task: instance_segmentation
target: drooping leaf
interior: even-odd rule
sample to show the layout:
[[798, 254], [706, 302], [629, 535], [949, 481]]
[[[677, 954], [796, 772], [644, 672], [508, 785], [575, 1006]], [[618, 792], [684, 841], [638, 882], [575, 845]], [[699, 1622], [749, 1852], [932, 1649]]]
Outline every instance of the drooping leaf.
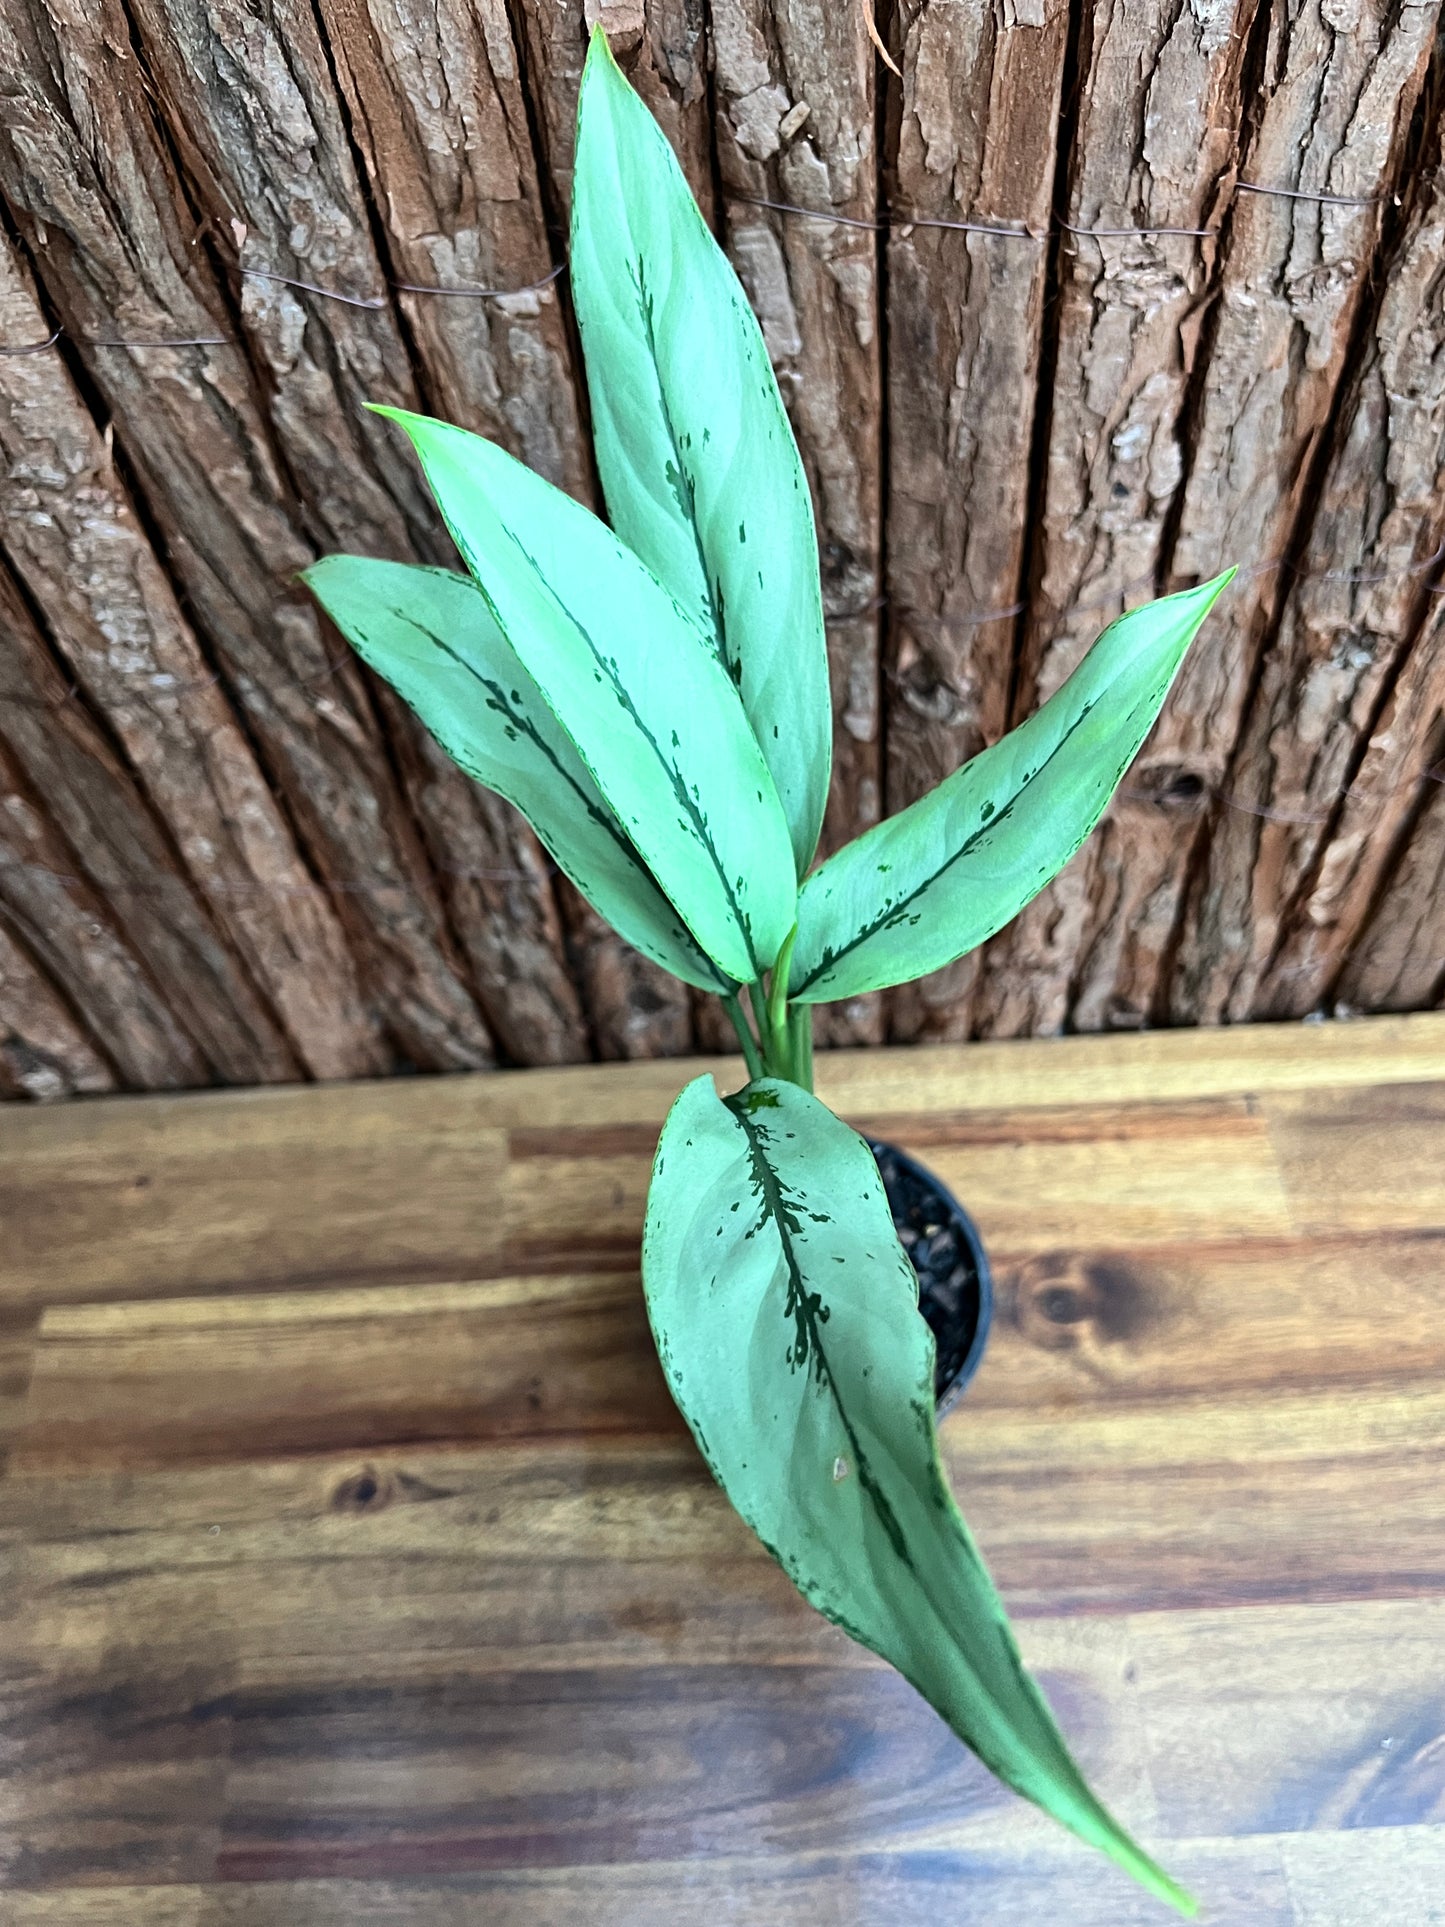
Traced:
[[1215, 600], [1233, 576], [1233, 569], [1210, 582], [1131, 611], [1108, 628], [1062, 687], [1028, 720], [957, 770], [918, 802], [865, 833], [819, 867], [801, 891], [789, 996], [804, 1002], [829, 1001], [908, 981], [955, 960], [1001, 929], [1063, 868], [1089, 835], [1154, 722], [1186, 651]]
[[448, 424], [392, 408], [380, 408], [408, 432], [453, 538], [495, 618], [662, 889], [707, 954], [733, 979], [750, 982], [771, 964], [794, 919], [796, 890], [787, 825], [772, 781], [733, 685], [704, 636], [647, 568], [592, 514], [490, 442]]
[[444, 570], [345, 556], [330, 556], [303, 572], [312, 592], [359, 655], [396, 689], [461, 769], [520, 809], [564, 873], [625, 939], [673, 974], [705, 990], [726, 993], [734, 987], [703, 952], [662, 893], [470, 578]]
[[815, 535], [807, 482], [758, 325], [730, 263], [710, 235], [665, 136], [619, 70], [600, 28], [594, 30], [580, 94], [569, 266], [587, 369], [597, 459], [613, 526], [706, 629], [739, 689], [787, 814], [800, 877], [813, 858], [828, 788], [832, 721]]
[[918, 1310], [916, 1278], [898, 1242], [875, 1163], [862, 1139], [794, 1083], [763, 1080], [724, 1104], [706, 1075], [687, 1086], [667, 1118], [656, 1158], [644, 1233], [643, 1268], [649, 1315], [669, 1385], [704, 1455], [734, 1505], [812, 1605], [898, 1668], [996, 1775], [1126, 1868], [1152, 1892], [1188, 1913], [1194, 1904], [1121, 1829], [1085, 1784], [1039, 1691], [1023, 1667], [1000, 1600], [948, 1488], [939, 1458], [933, 1412], [934, 1342]]

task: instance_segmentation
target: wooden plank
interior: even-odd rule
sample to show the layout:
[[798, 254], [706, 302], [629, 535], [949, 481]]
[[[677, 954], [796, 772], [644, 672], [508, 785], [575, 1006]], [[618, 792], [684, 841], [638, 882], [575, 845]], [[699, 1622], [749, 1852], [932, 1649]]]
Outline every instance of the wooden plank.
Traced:
[[[1286, 962], [1274, 964], [1303, 893], [1325, 867], [1339, 877], [1329, 839], [1343, 807], [1353, 817], [1364, 804], [1373, 829], [1364, 866], [1378, 879], [1416, 792], [1411, 781], [1428, 756], [1389, 778], [1400, 794], [1373, 800], [1378, 775], [1352, 782], [1411, 645], [1431, 650], [1420, 630], [1445, 613], [1428, 591], [1431, 563], [1445, 539], [1445, 282], [1438, 269], [1445, 246], [1445, 161], [1438, 155], [1407, 188], [1412, 204], [1360, 357], [1355, 389], [1312, 515], [1311, 530], [1226, 783], [1229, 805], [1216, 813], [1182, 946], [1192, 1006], [1204, 1018], [1301, 1014], [1317, 1001], [1359, 926], [1357, 917], [1318, 923], [1313, 899]], [[1436, 938], [1436, 972], [1398, 982], [1360, 978], [1351, 1000], [1368, 996], [1371, 1009], [1417, 1007], [1431, 1002], [1430, 986], [1445, 958], [1445, 942]], [[1351, 820], [1341, 855], [1360, 835]], [[1428, 902], [1428, 883], [1422, 880], [1417, 899]]]
[[[72, 1299], [39, 1312], [10, 1311], [12, 1399], [25, 1401], [0, 1504], [8, 1618], [0, 1691], [11, 1883], [36, 1923], [87, 1919], [84, 1895], [174, 1897], [178, 1927], [356, 1920], [663, 1921], [857, 1919], [860, 1905], [922, 1921], [961, 1886], [992, 1921], [1146, 1919], [1124, 1882], [994, 1785], [895, 1676], [808, 1610], [728, 1506], [666, 1401], [630, 1268], [422, 1283], [468, 1203], [493, 1236], [505, 1236], [507, 1174], [571, 1148], [580, 1166], [644, 1153], [677, 1066], [11, 1110], [0, 1170], [75, 1225]], [[1222, 1918], [1329, 1925], [1326, 1874], [1369, 1899], [1392, 1835], [1406, 1842], [1404, 1896], [1424, 1890], [1438, 1826], [1436, 1679], [1445, 1583], [1438, 1291], [1441, 1020], [838, 1056], [837, 1083], [907, 1130], [932, 1162], [1007, 1147], [1038, 1162], [1037, 1208], [1068, 1194], [1070, 1159], [1093, 1146], [1104, 1200], [1126, 1198], [1123, 1146], [1146, 1210], [1124, 1239], [1005, 1258], [998, 1340], [943, 1438], [946, 1467], [1063, 1722], [1107, 1797]], [[1185, 1144], [1197, 1169], [1228, 1157], [1237, 1211], [1272, 1198], [1263, 1234], [1202, 1233], [1182, 1183], [1170, 1221], [1157, 1177]], [[311, 1273], [258, 1288], [247, 1276], [307, 1259], [282, 1186], [306, 1200]], [[533, 1236], [556, 1205], [545, 1186], [511, 1194], [513, 1234]], [[122, 1183], [137, 1161], [184, 1177], [162, 1208]], [[400, 1282], [368, 1287], [365, 1270], [388, 1235]], [[130, 1264], [156, 1299], [103, 1304]], [[88, 1253], [122, 1246], [135, 1221], [138, 1251], [106, 1274]], [[609, 1229], [599, 1209], [578, 1248], [593, 1255]]]
[[[15, 1140], [3, 1166], [4, 1216], [14, 1235], [7, 1241], [4, 1301], [20, 1305], [63, 1298], [163, 1293], [184, 1279], [199, 1288], [372, 1274], [458, 1275], [461, 1252], [481, 1267], [500, 1242], [506, 1139], [474, 1116], [426, 1139], [424, 1185], [413, 1159], [418, 1142], [406, 1113], [396, 1114], [373, 1085], [352, 1091], [341, 1140], [317, 1131], [318, 1117], [304, 1110], [270, 1119], [248, 1109], [195, 1116], [179, 1140], [167, 1116], [142, 1110], [90, 1141], [73, 1141], [68, 1152]], [[26, 1204], [26, 1190], [45, 1170], [64, 1192], [65, 1211], [56, 1210], [57, 1190]]]
[[[245, 1453], [258, 1427], [273, 1451], [388, 1449], [409, 1442], [496, 1438], [675, 1434], [676, 1420], [653, 1365], [637, 1276], [629, 1270], [483, 1281], [80, 1305], [47, 1311], [22, 1448], [25, 1467], [208, 1461]], [[1256, 1240], [1214, 1248], [1190, 1243], [1107, 1249], [1076, 1239], [1037, 1258], [994, 1253], [998, 1314], [985, 1368], [969, 1398], [972, 1423], [995, 1410], [1074, 1413], [1170, 1398], [1374, 1384], [1378, 1333], [1388, 1327], [1393, 1380], [1432, 1380], [1445, 1365], [1435, 1297], [1442, 1236], [1383, 1235], [1377, 1229], [1353, 1238]]]
[[[314, 615], [292, 580], [314, 555], [298, 525], [289, 481], [237, 345], [231, 309], [207, 250], [194, 245], [194, 220], [162, 139], [118, 0], [78, 7], [57, 0], [0, 19], [0, 58], [13, 86], [0, 145], [0, 178], [50, 299], [76, 346], [198, 622], [351, 939], [370, 1006], [410, 1062], [424, 1068], [478, 1068], [490, 1058], [487, 1029], [456, 971], [438, 895], [361, 679], [337, 644], [325, 645]], [[106, 350], [89, 345], [103, 340], [182, 342], [201, 337], [210, 345]], [[284, 312], [304, 343], [317, 341], [312, 319], [294, 303]]]
[[23, 1441], [24, 1469], [223, 1460], [250, 1452], [259, 1431], [274, 1454], [418, 1443], [678, 1432], [679, 1423], [651, 1355], [639, 1281], [634, 1274], [567, 1275], [558, 1278], [207, 1299], [51, 1311], [42, 1322], [41, 1374], [32, 1387]]
[[1295, 1836], [1282, 1844], [1282, 1855], [1298, 1927], [1353, 1927], [1356, 1920], [1390, 1918], [1410, 1922], [1412, 1927], [1445, 1927], [1445, 1826], [1430, 1825]]
[[[796, 0], [713, 0], [712, 25], [715, 138], [724, 201], [726, 245], [759, 320], [801, 450], [812, 498], [820, 549], [835, 717], [832, 785], [821, 847], [834, 850], [878, 819], [882, 806], [879, 597], [881, 584], [881, 382], [877, 235], [868, 230], [879, 214], [875, 165], [875, 59], [861, 7], [819, 9]], [[873, 996], [819, 1009], [818, 1038], [830, 1045], [876, 1041], [882, 1036], [882, 1004]], [[804, 213], [781, 213], [758, 202], [786, 202]]]
[[[154, 1626], [153, 1646], [186, 1637], [185, 1599], [241, 1600], [232, 1649], [327, 1654], [344, 1673], [359, 1654], [393, 1646], [398, 1612], [419, 1651], [490, 1649], [497, 1665], [602, 1667], [668, 1651], [667, 1630], [685, 1625], [696, 1660], [816, 1654], [813, 1619], [786, 1620], [793, 1595], [722, 1499], [661, 1399], [642, 1353], [638, 1436], [617, 1431], [618, 1400], [573, 1352], [554, 1374], [577, 1414], [570, 1434], [544, 1372], [537, 1439], [515, 1432], [535, 1382], [492, 1364], [475, 1372], [504, 1451], [408, 1445], [406, 1400], [426, 1423], [429, 1396], [414, 1374], [429, 1352], [419, 1321], [400, 1335], [399, 1392], [376, 1424], [336, 1394], [341, 1372], [322, 1373], [316, 1459], [268, 1460], [261, 1433], [244, 1442], [220, 1395], [212, 1444], [194, 1396], [173, 1427], [143, 1407], [146, 1392], [173, 1397], [183, 1372], [167, 1362], [163, 1335], [120, 1344], [137, 1384], [96, 1393], [98, 1344], [41, 1338], [0, 1510], [8, 1534], [21, 1533], [44, 1637], [75, 1658], [103, 1653], [118, 1600]], [[1195, 1392], [1166, 1386], [1149, 1398], [1026, 1406], [1022, 1394], [964, 1409], [944, 1426], [945, 1459], [955, 1489], [1013, 1612], [1029, 1617], [1435, 1596], [1445, 1573], [1442, 1501], [1431, 1468], [1445, 1401], [1429, 1381], [1380, 1383]], [[86, 1476], [84, 1441], [61, 1402], [83, 1366], [116, 1471]], [[185, 1331], [175, 1353], [216, 1389], [222, 1375], [221, 1332]], [[203, 1469], [147, 1473], [144, 1468], [191, 1453]], [[238, 1329], [249, 1358], [259, 1356], [260, 1330]], [[203, 1468], [213, 1451], [243, 1454], [240, 1463]], [[301, 1410], [285, 1422], [293, 1442], [307, 1426]]]
[[[908, 805], [1005, 730], [1016, 622], [1008, 612], [1023, 593], [1031, 427], [1036, 413], [1057, 128], [1068, 22], [1064, 0], [1026, 9], [990, 2], [918, 9], [902, 23], [901, 99], [888, 102], [897, 132], [893, 224], [888, 244], [887, 704], [886, 785], [889, 814]], [[889, 1026], [894, 1041], [968, 1037], [977, 953], [889, 998]], [[928, 222], [973, 222], [1028, 229], [1036, 240], [897, 224], [915, 214]]]
[[1445, 1117], [1445, 1092], [1433, 1084], [1421, 1087], [1380, 1086], [1367, 1091], [1326, 1091], [1271, 1094], [1260, 1101], [1293, 1218], [1307, 1232], [1335, 1226], [1368, 1232], [1382, 1227], [1431, 1230], [1445, 1226], [1445, 1175], [1432, 1137]]
[[[1131, 1619], [1126, 1641], [1137, 1682], [1160, 1836], [1196, 1834], [1202, 1824], [1227, 1835], [1321, 1833], [1360, 1828], [1408, 1827], [1442, 1818], [1438, 1769], [1438, 1657], [1445, 1630], [1445, 1602], [1417, 1600], [1338, 1605], [1325, 1616], [1313, 1608], [1275, 1608], [1231, 1614], [1172, 1613]], [[1319, 1645], [1327, 1617], [1328, 1662]]]
[[[174, 1098], [6, 1113], [0, 1204], [18, 1234], [0, 1252], [0, 1295], [24, 1303], [185, 1294], [199, 1287], [425, 1278], [438, 1281], [518, 1269], [501, 1248], [504, 1200], [528, 1195], [507, 1167], [504, 1132], [627, 1127], [620, 1151], [637, 1184], [654, 1134], [683, 1081], [705, 1071], [731, 1089], [743, 1080], [737, 1060], [704, 1059], [463, 1079]], [[1445, 1077], [1445, 1024], [1430, 1015], [1315, 1026], [1262, 1026], [1108, 1039], [828, 1054], [820, 1073], [820, 1095], [843, 1112], [908, 1140], [924, 1115], [1007, 1114], [1027, 1134], [1027, 1112], [1071, 1105], [1138, 1106], [1232, 1093], [1427, 1081]], [[336, 1203], [334, 1222], [319, 1214], [298, 1173]], [[95, 1233], [118, 1211], [127, 1237], [106, 1242]], [[610, 1251], [608, 1265], [632, 1265], [632, 1247]], [[590, 1159], [599, 1154], [595, 1135], [580, 1140]], [[586, 1254], [578, 1248], [565, 1261], [574, 1270]]]
[[[102, 1889], [15, 1895], [15, 1927], [166, 1927], [393, 1927], [554, 1927], [704, 1927], [840, 1927], [886, 1919], [900, 1927], [931, 1927], [959, 1895], [997, 1927], [1035, 1927], [1040, 1918], [1067, 1920], [1070, 1927], [1154, 1927], [1159, 1904], [1129, 1889], [1113, 1871], [1078, 1857], [1041, 1850], [1023, 1856], [983, 1845], [960, 1848], [921, 1845], [884, 1853], [789, 1853], [765, 1849], [748, 1855], [559, 1871], [536, 1870], [440, 1875], [420, 1873], [401, 1880], [308, 1880], [207, 1887]], [[1183, 1842], [1171, 1852], [1171, 1864], [1222, 1921], [1247, 1920], [1252, 1927], [1296, 1927], [1277, 1842]], [[1341, 1863], [1349, 1869], [1373, 1847], [1377, 1866], [1387, 1834], [1346, 1836]], [[1345, 1927], [1344, 1916], [1331, 1913], [1319, 1927]], [[1433, 1927], [1438, 1916], [1420, 1915], [1422, 1927]]]
[[116, 1077], [53, 986], [19, 947], [0, 920], [0, 1096], [46, 1101], [66, 1096], [107, 1092], [116, 1089]]
[[[310, 1075], [336, 1079], [379, 1071], [388, 1061], [373, 1022], [363, 1007], [351, 956], [331, 905], [318, 893], [233, 711], [176, 601], [170, 582], [141, 530], [109, 449], [58, 355], [0, 359], [0, 489], [10, 562], [45, 621], [55, 648], [125, 752], [154, 809], [173, 831], [179, 855], [213, 919], [275, 1011], [287, 1042]], [[32, 280], [9, 239], [0, 239], [0, 332], [7, 341], [41, 340], [47, 332]], [[251, 1072], [256, 1079], [285, 1073], [285, 1054]]]
[[[1397, 8], [1383, 0], [1366, 0], [1347, 35], [1337, 33], [1321, 0], [1292, 0], [1265, 13], [1260, 80], [1241, 178], [1287, 194], [1238, 192], [1222, 239], [1217, 299], [1192, 396], [1168, 551], [1159, 555], [1164, 576], [1178, 584], [1203, 579], [1231, 563], [1273, 565], [1289, 548], [1341, 377], [1397, 156], [1425, 75], [1439, 6]], [[1203, 808], [1225, 778], [1256, 664], [1282, 598], [1280, 568], [1271, 566], [1239, 580], [1212, 617], [1206, 645], [1191, 653], [1129, 786], [1131, 791], [1065, 876], [1034, 902], [988, 964], [991, 992], [981, 1005], [981, 1025], [990, 1035], [1060, 1027], [1129, 1028], [1166, 1014], [1181, 1022], [1197, 1013], [1185, 965], [1163, 983]], [[1041, 658], [1024, 706], [1056, 684], [1078, 655], [1075, 646]], [[1289, 196], [1343, 196], [1338, 203]]]
[[[1192, 1242], [1228, 1242], [1289, 1229], [1286, 1201], [1269, 1162], [1265, 1125], [1238, 1102], [1050, 1116], [1042, 1111], [971, 1118], [961, 1131], [933, 1119], [931, 1129], [900, 1132], [974, 1216], [989, 1248], [1012, 1254], [1042, 1252], [1075, 1242], [1124, 1250], [1169, 1236]], [[654, 1148], [653, 1132], [633, 1130], [513, 1132], [508, 1180], [508, 1249], [523, 1263], [564, 1264], [582, 1246], [620, 1258], [637, 1249]], [[897, 1126], [891, 1117], [854, 1112], [851, 1119], [869, 1134], [889, 1135]], [[535, 1202], [544, 1196], [548, 1209], [539, 1215]]]
[[[284, 1080], [299, 1070], [284, 1033], [177, 862], [165, 831], [95, 721], [71, 695], [11, 576], [0, 563], [0, 777], [8, 852], [0, 872], [0, 892], [22, 938], [80, 1008], [95, 1012], [98, 1033], [127, 1078], [143, 1086]], [[99, 913], [76, 948], [76, 912], [87, 899]]]

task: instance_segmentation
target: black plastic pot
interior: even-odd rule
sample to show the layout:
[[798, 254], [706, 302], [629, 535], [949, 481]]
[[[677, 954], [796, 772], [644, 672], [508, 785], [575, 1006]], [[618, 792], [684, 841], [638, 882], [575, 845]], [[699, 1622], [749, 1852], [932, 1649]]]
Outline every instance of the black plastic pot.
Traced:
[[920, 1309], [936, 1340], [935, 1401], [940, 1418], [958, 1401], [981, 1360], [992, 1321], [993, 1293], [990, 1269], [977, 1229], [960, 1204], [939, 1180], [913, 1157], [886, 1142], [868, 1141], [879, 1168], [898, 1235], [919, 1279]]

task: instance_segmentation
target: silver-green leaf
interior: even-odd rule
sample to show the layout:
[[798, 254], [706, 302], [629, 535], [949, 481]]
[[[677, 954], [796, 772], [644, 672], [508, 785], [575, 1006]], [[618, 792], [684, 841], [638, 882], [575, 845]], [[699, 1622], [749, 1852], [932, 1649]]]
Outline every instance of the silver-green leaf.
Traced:
[[735, 981], [752, 982], [772, 963], [795, 918], [796, 884], [787, 825], [771, 778], [731, 680], [699, 629], [639, 559], [596, 517], [495, 445], [456, 427], [402, 410], [383, 408], [409, 434], [451, 534], [496, 620], [663, 891], [707, 954]]
[[1064, 685], [1028, 720], [963, 766], [918, 802], [868, 831], [813, 872], [801, 893], [789, 995], [803, 1003], [841, 999], [910, 980], [955, 960], [1002, 928], [1061, 870], [1089, 835], [1154, 722], [1187, 649], [1234, 570], [1211, 581], [1127, 613], [1106, 630]]
[[917, 1309], [917, 1281], [896, 1237], [875, 1163], [864, 1142], [806, 1091], [790, 1083], [763, 1080], [724, 1104], [706, 1075], [684, 1089], [663, 1127], [647, 1209], [642, 1266], [649, 1314], [669, 1385], [704, 1455], [732, 1502], [807, 1599], [854, 1638], [895, 1665], [996, 1775], [1115, 1860], [1155, 1894], [1190, 1914], [1194, 1903], [1124, 1832], [1086, 1785], [1038, 1689], [1024, 1669], [1000, 1600], [948, 1488], [939, 1458], [933, 1412], [934, 1341]]
[[337, 627], [364, 660], [396, 689], [461, 769], [520, 809], [563, 872], [626, 940], [671, 973], [702, 989], [727, 994], [734, 987], [703, 952], [655, 882], [471, 579], [449, 571], [347, 556], [330, 556], [304, 571], [304, 579]]
[[739, 691], [787, 814], [799, 876], [813, 859], [829, 786], [831, 713], [816, 541], [807, 482], [758, 325], [732, 268], [707, 229], [666, 138], [614, 62], [601, 29], [595, 29], [581, 85], [570, 247], [570, 280], [586, 361], [597, 460], [613, 526], [705, 629]]

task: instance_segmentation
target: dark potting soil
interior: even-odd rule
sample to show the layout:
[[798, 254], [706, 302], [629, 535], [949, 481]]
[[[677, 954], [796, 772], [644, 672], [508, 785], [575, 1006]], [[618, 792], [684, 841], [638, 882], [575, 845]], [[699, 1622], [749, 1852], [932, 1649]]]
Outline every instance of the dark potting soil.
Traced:
[[870, 1140], [899, 1238], [918, 1275], [921, 1311], [936, 1341], [935, 1398], [940, 1415], [957, 1400], [975, 1371], [982, 1354], [992, 1316], [992, 1285], [987, 1259], [974, 1224], [950, 1192], [921, 1164], [892, 1145]]

